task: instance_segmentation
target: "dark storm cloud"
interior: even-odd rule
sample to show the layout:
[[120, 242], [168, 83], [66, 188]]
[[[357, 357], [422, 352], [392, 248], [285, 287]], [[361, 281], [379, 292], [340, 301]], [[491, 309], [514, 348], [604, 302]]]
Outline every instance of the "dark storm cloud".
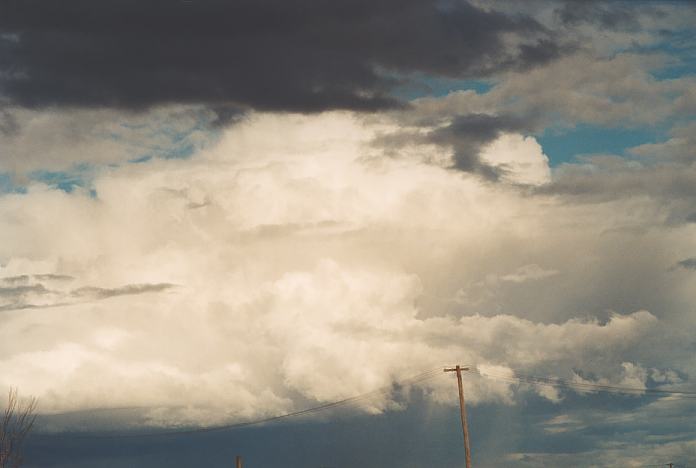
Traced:
[[570, 26], [576, 26], [583, 23], [595, 24], [605, 29], [636, 30], [640, 25], [638, 17], [646, 13], [658, 15], [659, 11], [646, 4], [641, 5], [636, 2], [624, 2], [618, 1], [612, 2], [589, 0], [567, 0], [561, 7], [556, 10], [556, 14], [563, 24]]
[[[8, 0], [0, 3], [0, 91], [7, 102], [30, 107], [57, 105], [80, 106], [103, 106], [138, 109], [165, 103], [203, 103], [217, 106], [238, 105], [268, 110], [315, 111], [334, 108], [370, 110], [402, 104], [388, 93], [411, 72], [453, 77], [478, 77], [508, 69], [525, 69], [551, 60], [564, 52], [553, 34], [529, 17], [479, 9], [462, 1], [384, 0], [321, 1], [241, 0], [232, 2], [217, 0], [170, 1], [114, 0], [65, 0], [58, 2], [34, 0]], [[502, 40], [504, 35], [515, 38], [512, 42]]]
[[[478, 113], [455, 115], [444, 123], [431, 116], [426, 116], [410, 123], [415, 127], [379, 136], [372, 141], [373, 145], [383, 150], [388, 154], [397, 154], [405, 145], [434, 144], [452, 150], [452, 168], [466, 172], [475, 173], [489, 180], [498, 180], [506, 170], [501, 167], [492, 167], [481, 160], [480, 155], [482, 147], [499, 137], [503, 132], [531, 132], [532, 118], [524, 120], [514, 116], [506, 115], [494, 115]], [[435, 129], [424, 133], [420, 129], [435, 126]]]
[[495, 169], [483, 164], [479, 157], [479, 153], [482, 146], [495, 140], [501, 133], [509, 131], [518, 131], [524, 128], [523, 122], [516, 118], [507, 116], [496, 116], [484, 114], [469, 114], [455, 117], [450, 124], [431, 133], [429, 137], [432, 142], [453, 147], [454, 153], [454, 164], [457, 169], [472, 172], [477, 172], [491, 179], [495, 179], [500, 175]]

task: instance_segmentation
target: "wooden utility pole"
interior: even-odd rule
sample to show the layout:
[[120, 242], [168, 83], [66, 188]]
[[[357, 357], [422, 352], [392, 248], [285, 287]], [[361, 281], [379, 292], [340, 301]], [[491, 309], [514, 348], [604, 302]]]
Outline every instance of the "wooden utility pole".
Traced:
[[236, 456], [236, 468], [242, 468], [242, 457], [240, 456]]
[[468, 367], [463, 368], [458, 365], [453, 368], [445, 368], [443, 372], [456, 372], [459, 394], [460, 409], [464, 443], [465, 453], [466, 468], [471, 468], [471, 454], [469, 440], [469, 435], [466, 412], [465, 402], [463, 392], [462, 376], [461, 375], [462, 370], [469, 371]]

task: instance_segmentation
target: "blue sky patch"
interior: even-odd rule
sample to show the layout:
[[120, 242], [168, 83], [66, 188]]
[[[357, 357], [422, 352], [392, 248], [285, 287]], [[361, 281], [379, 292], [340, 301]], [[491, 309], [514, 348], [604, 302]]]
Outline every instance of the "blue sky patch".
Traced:
[[77, 188], [90, 188], [91, 183], [94, 176], [94, 168], [86, 164], [80, 164], [68, 171], [51, 171], [43, 170], [35, 171], [29, 174], [30, 180], [40, 182], [52, 187], [63, 191], [67, 193], [71, 193]]
[[564, 163], [574, 162], [576, 156], [590, 154], [612, 154], [625, 156], [627, 148], [647, 143], [653, 143], [663, 139], [661, 129], [642, 128], [638, 129], [618, 128], [608, 128], [583, 124], [567, 130], [548, 128], [536, 139], [542, 147], [544, 152], [549, 158], [552, 167]]
[[654, 77], [660, 80], [669, 79], [675, 79], [690, 75], [696, 75], [696, 29], [687, 29], [669, 33], [665, 40], [649, 47], [642, 48], [641, 51], [658, 52], [667, 53], [675, 61], [660, 69], [651, 72]]
[[0, 194], [13, 193], [26, 193], [26, 188], [22, 185], [17, 183], [15, 178], [11, 174], [7, 173], [0, 173]]

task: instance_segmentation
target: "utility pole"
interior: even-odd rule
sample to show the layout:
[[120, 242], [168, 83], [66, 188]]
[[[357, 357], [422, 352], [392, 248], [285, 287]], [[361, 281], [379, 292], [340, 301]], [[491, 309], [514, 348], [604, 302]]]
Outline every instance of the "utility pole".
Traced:
[[458, 365], [453, 368], [445, 368], [443, 372], [456, 372], [459, 394], [460, 409], [464, 443], [465, 453], [466, 468], [471, 468], [471, 454], [469, 440], [469, 435], [466, 412], [465, 402], [463, 392], [462, 376], [461, 375], [462, 370], [469, 371], [468, 367], [463, 368]]
[[236, 468], [242, 468], [242, 457], [240, 456], [236, 456]]

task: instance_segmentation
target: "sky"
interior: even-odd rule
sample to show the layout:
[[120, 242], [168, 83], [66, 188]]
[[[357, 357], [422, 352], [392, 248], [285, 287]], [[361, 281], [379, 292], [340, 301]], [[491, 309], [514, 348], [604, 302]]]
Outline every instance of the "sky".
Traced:
[[[225, 467], [241, 454], [249, 467], [411, 468], [464, 466], [456, 379], [441, 369], [456, 364], [471, 366], [464, 379], [474, 467], [696, 465], [696, 348], [696, 3], [685, 1], [467, 0], [173, 0], [7, 0], [0, 2], [0, 393], [16, 387], [21, 395], [38, 397], [38, 419], [24, 452], [27, 467]], [[336, 403], [341, 405], [260, 424], [246, 424]], [[632, 389], [621, 392], [596, 391], [597, 387]]]

